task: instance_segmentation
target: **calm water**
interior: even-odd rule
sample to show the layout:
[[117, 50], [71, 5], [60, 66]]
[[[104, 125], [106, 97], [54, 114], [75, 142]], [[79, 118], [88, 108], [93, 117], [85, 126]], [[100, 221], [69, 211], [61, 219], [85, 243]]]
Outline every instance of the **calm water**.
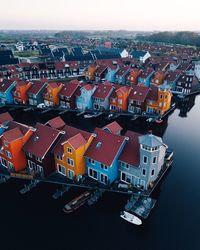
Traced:
[[[0, 184], [0, 195], [1, 203], [0, 207], [1, 221], [0, 227], [1, 245], [1, 249], [70, 249], [132, 249], [141, 250], [145, 249], [174, 250], [200, 250], [199, 232], [200, 224], [200, 96], [196, 96], [196, 100], [193, 96], [188, 102], [179, 104], [180, 109], [176, 109], [162, 124], [150, 125], [141, 120], [131, 121], [126, 118], [117, 120], [126, 129], [130, 129], [141, 132], [145, 132], [152, 129], [155, 134], [163, 136], [164, 140], [169, 146], [175, 150], [175, 157], [173, 166], [153, 195], [158, 199], [157, 203], [148, 220], [140, 227], [134, 226], [122, 220], [119, 215], [126, 203], [128, 197], [116, 194], [106, 193], [103, 197], [96, 205], [89, 207], [83, 207], [73, 214], [65, 216], [62, 212], [62, 208], [65, 203], [83, 191], [75, 189], [64, 195], [63, 199], [53, 200], [51, 196], [57, 188], [54, 185], [42, 184], [28, 194], [23, 196], [19, 194], [18, 190], [24, 185], [21, 181], [17, 182], [12, 180], [5, 184]], [[72, 115], [68, 114], [63, 117], [67, 123], [90, 131], [96, 126], [102, 126], [109, 121], [100, 118], [95, 122], [91, 120], [87, 121], [83, 121], [80, 117], [72, 119]], [[12, 112], [15, 119], [32, 124], [37, 120], [44, 122], [57, 114], [46, 114], [42, 116], [38, 114], [31, 114], [29, 111], [22, 116], [21, 111]]]

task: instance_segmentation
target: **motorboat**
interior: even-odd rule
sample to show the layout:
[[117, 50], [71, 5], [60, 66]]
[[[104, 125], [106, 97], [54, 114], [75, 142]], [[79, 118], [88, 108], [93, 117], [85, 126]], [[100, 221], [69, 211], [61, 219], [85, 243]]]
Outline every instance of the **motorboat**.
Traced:
[[136, 225], [142, 225], [142, 223], [141, 219], [134, 215], [126, 211], [123, 211], [121, 215], [120, 216], [120, 217], [129, 222]]

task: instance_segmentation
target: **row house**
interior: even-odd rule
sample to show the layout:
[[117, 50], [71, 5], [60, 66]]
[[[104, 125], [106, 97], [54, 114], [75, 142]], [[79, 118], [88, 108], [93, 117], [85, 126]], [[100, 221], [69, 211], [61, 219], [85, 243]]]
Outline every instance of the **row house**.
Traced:
[[94, 134], [66, 125], [65, 126], [65, 127], [61, 130], [65, 132], [58, 142], [54, 150], [53, 149], [54, 154], [55, 164], [56, 170], [58, 173], [71, 179], [79, 181], [86, 172], [85, 153], [92, 142], [95, 136]]
[[28, 81], [28, 82], [24, 80], [18, 80], [15, 85], [14, 90], [13, 88], [13, 93], [14, 103], [19, 104], [27, 104], [28, 102], [28, 91], [31, 87], [32, 85], [32, 83]]
[[110, 102], [109, 104], [109, 99], [114, 89], [114, 85], [108, 82], [104, 82], [106, 83], [98, 84], [96, 89], [92, 96], [93, 109], [96, 110], [102, 111], [104, 110], [108, 110], [109, 108]]
[[111, 133], [97, 127], [94, 131], [95, 137], [92, 142], [85, 154], [86, 160], [86, 172], [89, 177], [103, 184], [108, 185], [114, 182], [118, 177], [118, 159], [123, 149], [126, 144], [128, 139], [126, 137], [114, 134]]
[[112, 93], [110, 97], [110, 110], [112, 111], [123, 112], [127, 111], [128, 101], [128, 97], [131, 91], [131, 87], [127, 86], [123, 86], [115, 85], [115, 89]]
[[191, 71], [187, 71], [181, 74], [182, 75], [178, 78], [176, 88], [176, 92], [186, 95], [194, 92], [198, 90], [199, 86], [199, 82], [197, 77], [196, 76], [193, 71], [189, 70]]
[[37, 106], [38, 104], [43, 103], [43, 95], [46, 89], [48, 83], [44, 80], [45, 81], [40, 80], [37, 80], [33, 81], [31, 86], [28, 90], [27, 93], [28, 97], [28, 101], [29, 105], [33, 105]]
[[59, 93], [60, 106], [69, 109], [75, 109], [76, 107], [76, 93], [78, 93], [81, 86], [80, 82], [77, 80], [72, 80], [71, 82], [65, 83], [62, 89]]
[[152, 68], [148, 68], [144, 69], [138, 78], [138, 84], [141, 84], [147, 87], [151, 86], [150, 85], [151, 79], [154, 73], [154, 69]]
[[166, 152], [167, 146], [163, 143], [162, 138], [152, 135], [151, 133], [144, 135], [139, 134], [131, 131], [127, 131], [125, 135], [128, 139], [129, 138], [119, 158], [118, 164], [120, 181], [125, 182], [123, 183], [131, 184], [135, 187], [139, 189], [147, 190], [148, 188], [153, 186], [158, 177], [163, 165]]
[[150, 89], [146, 87], [136, 85], [138, 86], [133, 86], [131, 90], [130, 95], [128, 97], [128, 112], [133, 113], [137, 113], [141, 114], [141, 113], [146, 111], [146, 103], [147, 97], [149, 93]]
[[168, 73], [163, 71], [156, 71], [154, 74], [154, 75], [151, 80], [151, 84], [160, 85], [164, 83], [164, 80]]
[[43, 95], [44, 103], [47, 106], [58, 106], [59, 104], [59, 93], [63, 87], [64, 85], [62, 83], [50, 82], [47, 86], [45, 91]]
[[0, 160], [2, 165], [10, 171], [19, 171], [24, 170], [27, 166], [27, 161], [23, 148], [35, 130], [34, 128], [25, 125], [14, 121], [10, 121], [6, 130], [1, 134], [0, 139]]
[[76, 105], [77, 109], [81, 110], [83, 111], [88, 109], [92, 109], [93, 106], [92, 101], [92, 96], [95, 91], [97, 87], [96, 85], [88, 84], [84, 84], [79, 90], [77, 94], [76, 92]]
[[49, 126], [38, 123], [37, 123], [35, 127], [35, 131], [32, 134], [30, 138], [24, 147], [24, 151], [26, 155], [28, 168], [30, 171], [43, 177], [43, 176], [47, 176], [54, 172], [55, 172], [54, 156], [53, 152], [52, 152], [57, 143], [64, 132], [61, 131], [53, 128]]
[[109, 65], [107, 69], [107, 72], [105, 76], [105, 80], [110, 82], [115, 83], [115, 78], [116, 74], [119, 69], [119, 66], [116, 64], [111, 64], [113, 65]]
[[120, 69], [116, 72], [115, 77], [115, 82], [116, 84], [125, 85], [126, 83], [126, 79], [128, 74], [130, 70], [130, 67], [128, 66], [124, 67], [118, 68]]
[[12, 79], [3, 79], [2, 83], [1, 81], [0, 84], [0, 103], [3, 104], [10, 104], [14, 102], [13, 97], [13, 96], [12, 92], [16, 84], [16, 80]]
[[148, 95], [147, 98], [146, 110], [148, 113], [155, 114], [153, 113], [163, 115], [165, 112], [169, 110], [171, 106], [171, 102], [172, 94], [169, 86], [163, 84], [163, 85], [158, 86], [152, 85]]
[[133, 86], [138, 84], [138, 79], [142, 72], [142, 70], [137, 68], [135, 68], [131, 70], [130, 71], [127, 77], [126, 81], [127, 85]]
[[169, 71], [167, 75], [166, 75], [164, 79], [163, 84], [170, 86], [170, 89], [173, 91], [175, 91], [176, 87], [177, 81], [181, 74], [180, 71]]
[[102, 65], [98, 66], [98, 67], [95, 72], [95, 81], [98, 82], [102, 82], [100, 81], [105, 80], [106, 73], [108, 72], [108, 67], [103, 65]]
[[86, 80], [93, 81], [95, 80], [95, 73], [98, 67], [98, 65], [94, 64], [90, 64], [88, 67], [88, 68], [85, 73]]

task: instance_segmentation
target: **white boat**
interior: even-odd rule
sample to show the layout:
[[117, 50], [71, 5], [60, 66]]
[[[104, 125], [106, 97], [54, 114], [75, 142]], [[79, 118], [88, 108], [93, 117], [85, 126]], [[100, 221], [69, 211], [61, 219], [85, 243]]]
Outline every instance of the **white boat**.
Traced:
[[84, 118], [91, 118], [95, 116], [91, 114], [90, 114], [86, 114], [85, 113]]
[[121, 215], [120, 216], [120, 217], [129, 222], [136, 225], [141, 225], [142, 223], [141, 219], [134, 215], [128, 212], [124, 211], [123, 211]]

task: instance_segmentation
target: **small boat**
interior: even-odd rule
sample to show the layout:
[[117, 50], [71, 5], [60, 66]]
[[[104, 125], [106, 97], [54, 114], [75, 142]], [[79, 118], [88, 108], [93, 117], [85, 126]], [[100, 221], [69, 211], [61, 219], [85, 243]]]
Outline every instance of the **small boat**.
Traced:
[[90, 114], [86, 114], [85, 113], [84, 118], [91, 118], [95, 116], [91, 114]]
[[128, 212], [124, 211], [123, 211], [121, 215], [120, 216], [120, 217], [129, 222], [136, 225], [142, 225], [142, 223], [141, 219], [134, 215]]
[[81, 206], [85, 204], [86, 202], [90, 197], [91, 196], [91, 192], [87, 191], [86, 192], [77, 197], [68, 203], [64, 206], [63, 211], [66, 213], [70, 213], [76, 210]]
[[149, 122], [153, 122], [154, 119], [153, 118], [149, 118], [145, 121]]
[[156, 123], [162, 123], [164, 121], [162, 119], [158, 119], [157, 121], [156, 119]]

